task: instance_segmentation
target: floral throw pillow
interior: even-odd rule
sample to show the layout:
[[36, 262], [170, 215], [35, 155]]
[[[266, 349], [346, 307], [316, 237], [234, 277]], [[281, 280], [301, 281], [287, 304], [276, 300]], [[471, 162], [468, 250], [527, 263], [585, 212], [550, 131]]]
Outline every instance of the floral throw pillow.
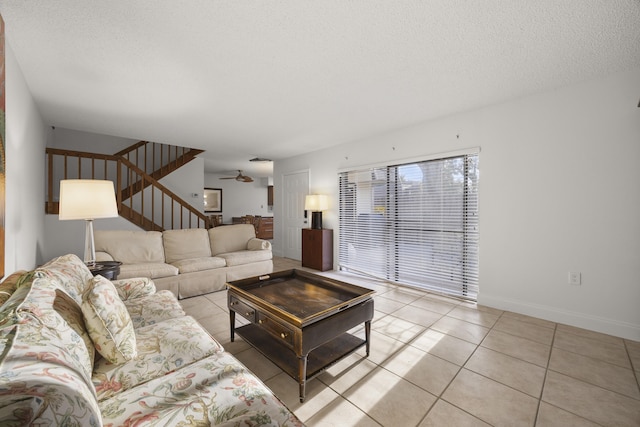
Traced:
[[110, 362], [116, 364], [124, 363], [137, 357], [136, 338], [131, 318], [114, 285], [107, 279], [101, 276], [97, 276], [90, 280], [83, 296], [82, 311], [85, 321], [85, 325], [97, 351]]

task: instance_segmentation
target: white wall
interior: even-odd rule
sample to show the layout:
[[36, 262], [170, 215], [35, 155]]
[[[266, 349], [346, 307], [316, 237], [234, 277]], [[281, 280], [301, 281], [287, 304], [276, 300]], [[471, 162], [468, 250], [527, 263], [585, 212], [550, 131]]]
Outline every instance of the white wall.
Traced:
[[[330, 194], [332, 207], [322, 218], [326, 228], [335, 228], [337, 261], [337, 221], [338, 170], [370, 164], [416, 157], [471, 147], [480, 146], [480, 286], [479, 303], [633, 339], [640, 340], [640, 169], [640, 110], [637, 106], [640, 93], [640, 68], [471, 112], [454, 115], [330, 149], [275, 162], [274, 181], [281, 182], [283, 173], [310, 168], [310, 191]], [[282, 254], [280, 199], [276, 190], [274, 253]], [[582, 272], [582, 286], [572, 286], [567, 283], [569, 270]]]
[[138, 140], [99, 134], [57, 127], [53, 131], [53, 137], [48, 146], [55, 148], [104, 154], [114, 154], [138, 142]]
[[[42, 250], [43, 260], [49, 260], [55, 257], [71, 253], [75, 254], [82, 259], [84, 255], [85, 227], [85, 222], [81, 220], [76, 220], [60, 221], [57, 215], [50, 215], [45, 215], [44, 222], [44, 233], [46, 244]], [[100, 219], [94, 221], [94, 230], [123, 230], [139, 231], [143, 230], [122, 217], [114, 218]]]
[[158, 181], [196, 209], [202, 213], [204, 204], [203, 199], [204, 177], [204, 160], [200, 158], [195, 158], [190, 162], [162, 179]]
[[5, 240], [5, 275], [20, 269], [31, 269], [43, 262], [42, 250], [44, 245], [43, 223], [44, 217], [44, 149], [50, 130], [44, 123], [35, 105], [10, 45], [11, 40], [8, 36], [5, 45], [5, 54], [6, 80], [5, 84], [6, 102], [6, 130], [5, 153], [6, 157]]
[[250, 183], [240, 182], [232, 179], [228, 180], [221, 180], [220, 177], [227, 177], [232, 175], [221, 175], [205, 173], [204, 178], [205, 187], [210, 188], [222, 188], [222, 207], [223, 223], [232, 223], [232, 217], [239, 217], [245, 215], [273, 216], [273, 213], [267, 205], [267, 182], [263, 179], [255, 179]]

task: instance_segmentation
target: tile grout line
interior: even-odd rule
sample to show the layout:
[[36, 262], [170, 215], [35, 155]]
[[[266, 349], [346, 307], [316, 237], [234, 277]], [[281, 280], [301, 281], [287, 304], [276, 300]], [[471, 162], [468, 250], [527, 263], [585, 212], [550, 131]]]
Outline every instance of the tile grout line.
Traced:
[[[422, 419], [421, 422], [429, 415], [429, 413], [437, 403], [440, 399], [441, 400], [476, 419], [491, 426], [489, 422], [482, 419], [462, 408], [461, 408], [453, 403], [443, 399], [443, 394], [444, 395], [451, 385], [460, 374], [465, 367], [468, 362], [473, 356], [491, 331], [499, 319], [504, 315], [504, 310], [498, 318], [492, 327], [488, 328], [489, 329], [487, 333], [481, 341], [478, 344], [470, 343], [475, 345], [475, 348], [461, 365], [456, 373], [449, 382], [446, 387], [443, 388], [442, 392], [438, 395], [436, 400], [430, 408]], [[496, 381], [486, 377], [484, 377], [494, 381]], [[447, 335], [446, 332], [442, 334]], [[466, 320], [458, 319], [464, 321]], [[468, 342], [470, 341], [462, 340]]]
[[[555, 338], [556, 333], [558, 324], [556, 322], [556, 326], [554, 329], [554, 333], [552, 341], [544, 377], [539, 399], [538, 400], [538, 406], [536, 411], [536, 415], [534, 425], [535, 426], [537, 422], [539, 414], [541, 403], [545, 403], [566, 412], [571, 414], [577, 417], [588, 421], [594, 424], [602, 425], [598, 422], [585, 417], [584, 415], [580, 415], [558, 406], [549, 402], [542, 401], [542, 396], [543, 396], [547, 378], [549, 372], [557, 372], [550, 368], [550, 362], [554, 348]], [[586, 382], [577, 378], [558, 372], [562, 375], [564, 375], [582, 382]], [[600, 388], [603, 388], [599, 386], [593, 385]]]
[[640, 377], [638, 377], [638, 372], [637, 372], [633, 363], [633, 360], [630, 353], [628, 343], [627, 345], [627, 340], [623, 339], [623, 344], [625, 348], [626, 353], [630, 363], [631, 369], [633, 375], [636, 380], [636, 385], [637, 385], [639, 392], [640, 390]]
[[[600, 358], [587, 355], [571, 350], [560, 347], [557, 348], [562, 351], [583, 357], [602, 364], [608, 365], [617, 369], [630, 369], [635, 379], [638, 386], [638, 390], [640, 393], [640, 381], [635, 370], [633, 368], [633, 364], [631, 360], [625, 340], [623, 339], [623, 345], [631, 366], [630, 368], [625, 367], [618, 364], [607, 361]], [[617, 390], [592, 382], [587, 379], [549, 368], [550, 371], [555, 372], [559, 374], [586, 384], [618, 395], [627, 398], [638, 400], [640, 399], [632, 397]], [[598, 339], [586, 337], [567, 331], [563, 331], [566, 333], [577, 337], [594, 341], [599, 341]]]
[[[470, 369], [466, 368], [466, 364], [470, 361], [473, 356], [482, 345], [491, 331], [495, 330], [500, 331], [494, 328], [498, 324], [499, 320], [503, 318], [506, 311], [502, 310], [501, 313], [493, 324], [483, 338], [476, 346], [474, 350], [465, 361], [461, 367], [461, 368], [456, 376], [464, 369], [466, 369], [476, 374], [502, 385], [517, 391], [519, 391], [510, 386], [506, 385], [501, 382], [478, 373]], [[463, 410], [464, 412], [468, 413], [475, 418], [478, 419], [487, 424], [491, 424], [488, 421], [480, 419], [475, 415]], [[501, 352], [495, 351], [498, 353], [507, 355]], [[453, 405], [454, 404], [449, 402], [448, 403]], [[449, 384], [447, 388], [451, 385]]]
[[[390, 354], [379, 364], [372, 361], [372, 362], [377, 368], [385, 370], [391, 374], [399, 377], [410, 384], [436, 397], [435, 401], [427, 410], [424, 415], [417, 424], [418, 426], [428, 415], [440, 398], [440, 397], [418, 385], [404, 378], [386, 368], [382, 365], [393, 358], [402, 350], [409, 346], [421, 351], [424, 351], [411, 345], [411, 343], [418, 339], [416, 336], [406, 342], [402, 341], [376, 330], [376, 332], [396, 341], [403, 345]], [[404, 305], [401, 306], [390, 313], [380, 312], [385, 315], [376, 320], [379, 321], [388, 316], [391, 316], [400, 320], [407, 321], [392, 314], [410, 305], [414, 302], [423, 297], [420, 297], [410, 302], [406, 303], [388, 298], [386, 298]], [[344, 395], [349, 390], [354, 387], [363, 380], [372, 374], [373, 370], [366, 375], [351, 386], [341, 394], [339, 393], [340, 396], [347, 401], [363, 412], [357, 405], [346, 397]], [[424, 331], [420, 332], [420, 335], [427, 331], [434, 322], [429, 326], [425, 326], [414, 323], [413, 324], [424, 328]], [[447, 315], [445, 314], [439, 313], [424, 309], [424, 310], [441, 315], [439, 320]], [[431, 355], [447, 362], [453, 363], [434, 355]], [[339, 392], [323, 382], [327, 386], [337, 393]], [[379, 424], [377, 421], [365, 413], [370, 418], [375, 422]], [[445, 391], [448, 385], [447, 386], [440, 395]], [[379, 296], [383, 296], [385, 294], [380, 294]], [[447, 313], [454, 309], [453, 308], [447, 312]], [[372, 333], [373, 331], [373, 323], [372, 325]], [[458, 371], [463, 367], [459, 367]], [[457, 376], [457, 373], [452, 379]], [[412, 307], [421, 308], [416, 306]], [[408, 321], [406, 322], [413, 323]]]
[[542, 380], [542, 385], [538, 399], [535, 417], [534, 420], [534, 427], [537, 423], [540, 412], [540, 408], [542, 401], [542, 397], [544, 393], [546, 383], [550, 365], [550, 361], [552, 356], [553, 350], [553, 346], [555, 341], [557, 329], [557, 324], [556, 322], [553, 330], [553, 334], [550, 346], [549, 354], [547, 360], [543, 381]]

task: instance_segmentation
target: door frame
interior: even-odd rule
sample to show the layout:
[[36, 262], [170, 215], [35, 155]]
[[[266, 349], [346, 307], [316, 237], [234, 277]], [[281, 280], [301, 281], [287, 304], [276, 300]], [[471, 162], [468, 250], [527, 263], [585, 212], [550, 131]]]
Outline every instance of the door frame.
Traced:
[[[281, 203], [282, 231], [281, 229], [282, 247], [282, 256], [292, 259], [301, 260], [302, 256], [301, 249], [301, 230], [304, 228], [308, 228], [310, 218], [305, 218], [304, 203], [303, 203], [301, 216], [292, 224], [290, 222], [287, 216], [286, 207], [292, 197], [292, 193], [289, 192], [285, 183], [287, 182], [287, 177], [295, 175], [305, 174], [307, 183], [304, 193], [305, 196], [310, 194], [310, 171], [308, 168], [299, 170], [286, 172], [281, 175], [282, 177], [282, 194], [280, 197]], [[287, 250], [288, 240], [289, 236], [286, 234], [293, 228], [297, 229], [298, 241], [299, 249], [294, 257], [286, 255], [290, 255]]]

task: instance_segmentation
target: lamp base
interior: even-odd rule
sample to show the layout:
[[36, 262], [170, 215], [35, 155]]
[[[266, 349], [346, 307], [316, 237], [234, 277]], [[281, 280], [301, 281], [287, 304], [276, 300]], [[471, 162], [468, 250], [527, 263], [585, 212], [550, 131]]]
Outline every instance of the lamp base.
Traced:
[[93, 219], [87, 219], [85, 223], [85, 238], [84, 257], [84, 261], [87, 266], [94, 266], [96, 261], [93, 230]]
[[322, 229], [322, 211], [315, 211], [313, 212], [312, 213], [312, 224], [311, 228], [314, 229]]

